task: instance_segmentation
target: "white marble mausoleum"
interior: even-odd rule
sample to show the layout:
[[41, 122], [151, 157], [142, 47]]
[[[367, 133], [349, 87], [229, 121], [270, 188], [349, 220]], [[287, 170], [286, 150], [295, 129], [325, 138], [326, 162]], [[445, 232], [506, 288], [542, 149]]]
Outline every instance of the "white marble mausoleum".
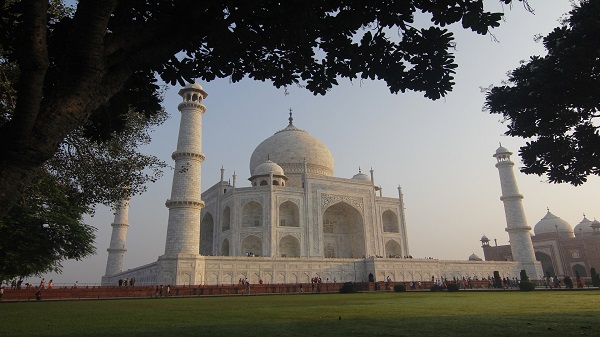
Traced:
[[[201, 193], [201, 167], [205, 158], [202, 152], [202, 117], [206, 110], [203, 103], [208, 95], [199, 84], [190, 84], [179, 90], [183, 100], [178, 106], [181, 118], [177, 148], [172, 156], [175, 166], [171, 196], [166, 203], [169, 213], [165, 251], [155, 262], [133, 269], [123, 270], [128, 203], [123, 203], [116, 213], [105, 276], [101, 279], [104, 285], [117, 284], [118, 279], [135, 278], [137, 284], [173, 284], [182, 285], [231, 284], [246, 278], [252, 283], [306, 283], [316, 276], [336, 282], [367, 281], [370, 273], [375, 280], [412, 281], [474, 276], [486, 278], [498, 270], [503, 276], [518, 275], [522, 268], [536, 273], [536, 261], [529, 256], [527, 247], [518, 250], [524, 256], [523, 261], [448, 261], [433, 259], [412, 259], [410, 252], [402, 192], [399, 187], [397, 197], [383, 197], [381, 191], [374, 183], [373, 169], [367, 174], [360, 171], [351, 178], [334, 177], [334, 158], [324, 143], [294, 125], [291, 110], [288, 124], [258, 145], [251, 155], [247, 187], [237, 186], [237, 175], [225, 182], [223, 168], [220, 180]], [[520, 238], [526, 230], [526, 225], [515, 224], [509, 231]], [[501, 177], [510, 177], [511, 168], [501, 168]]]

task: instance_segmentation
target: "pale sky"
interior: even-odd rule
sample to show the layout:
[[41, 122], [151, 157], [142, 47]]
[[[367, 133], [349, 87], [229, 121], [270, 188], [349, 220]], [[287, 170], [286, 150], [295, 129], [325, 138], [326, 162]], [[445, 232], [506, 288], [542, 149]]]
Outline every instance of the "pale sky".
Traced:
[[[203, 151], [206, 157], [202, 167], [202, 189], [207, 189], [219, 180], [222, 165], [227, 179], [236, 171], [238, 187], [248, 186], [250, 155], [259, 143], [287, 125], [288, 109], [293, 108], [295, 126], [308, 132], [325, 143], [335, 157], [335, 177], [352, 178], [360, 166], [365, 174], [372, 167], [375, 173], [375, 183], [382, 186], [384, 197], [398, 197], [397, 186], [401, 186], [404, 193], [410, 254], [416, 257], [432, 257], [448, 260], [466, 260], [473, 252], [483, 258], [479, 240], [483, 234], [501, 244], [508, 244], [498, 173], [493, 155], [500, 142], [515, 154], [511, 157], [517, 170], [521, 165], [518, 150], [526, 141], [504, 136], [505, 126], [500, 123], [501, 117], [482, 111], [484, 96], [479, 87], [501, 84], [508, 72], [533, 55], [544, 55], [543, 45], [534, 41], [535, 34], [545, 35], [558, 25], [559, 18], [570, 9], [569, 1], [528, 0], [536, 15], [526, 12], [520, 2], [505, 8], [506, 22], [493, 32], [499, 42], [492, 41], [489, 35], [481, 36], [456, 26], [450, 28], [456, 33], [456, 58], [458, 65], [454, 91], [439, 101], [430, 101], [418, 93], [391, 94], [382, 81], [342, 81], [325, 96], [314, 96], [303, 88], [290, 87], [287, 94], [267, 83], [246, 80], [232, 85], [227, 79], [206, 83], [199, 81], [209, 95], [204, 102], [207, 108], [203, 118]], [[528, 176], [516, 171], [528, 223], [532, 228], [546, 213], [546, 208], [575, 227], [585, 214], [589, 219], [600, 218], [599, 190], [600, 178], [593, 177], [582, 186], [548, 184], [544, 177]], [[125, 270], [156, 261], [164, 252], [168, 212], [164, 203], [170, 196], [172, 171], [167, 169], [162, 179], [148, 187], [148, 192], [131, 200], [126, 248]], [[99, 284], [105, 270], [114, 214], [110, 209], [101, 206], [88, 222], [98, 228], [96, 242], [97, 254], [82, 261], [65, 261], [62, 275], [43, 275], [58, 285], [64, 283]], [[171, 153], [175, 150], [180, 116], [176, 106], [181, 100], [176, 86], [168, 91], [163, 105], [172, 117], [153, 132], [153, 143], [142, 151], [158, 156], [172, 166]], [[501, 9], [497, 1], [486, 1], [490, 9]]]

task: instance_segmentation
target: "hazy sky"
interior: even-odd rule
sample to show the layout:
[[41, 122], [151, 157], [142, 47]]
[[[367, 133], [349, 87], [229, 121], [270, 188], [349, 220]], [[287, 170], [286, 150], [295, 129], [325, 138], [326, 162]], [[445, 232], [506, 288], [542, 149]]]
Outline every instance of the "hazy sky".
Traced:
[[[401, 186], [404, 193], [410, 253], [415, 256], [465, 261], [472, 252], [484, 257], [479, 240], [483, 234], [503, 245], [508, 243], [498, 175], [493, 156], [499, 142], [512, 151], [516, 169], [521, 166], [517, 151], [525, 141], [504, 136], [505, 127], [498, 116], [482, 111], [484, 95], [479, 88], [500, 84], [507, 72], [532, 55], [544, 55], [543, 45], [534, 41], [535, 34], [545, 35], [558, 25], [559, 18], [570, 9], [569, 1], [528, 0], [536, 14], [527, 13], [520, 2], [505, 8], [506, 20], [500, 28], [493, 31], [499, 42], [493, 42], [489, 36], [480, 36], [455, 26], [457, 71], [454, 90], [445, 98], [433, 102], [416, 93], [392, 95], [382, 81], [343, 81], [325, 96], [314, 96], [302, 88], [290, 87], [288, 95], [267, 83], [246, 80], [232, 85], [227, 79], [201, 84], [210, 96], [204, 101], [207, 110], [203, 118], [203, 152], [207, 156], [202, 168], [202, 189], [208, 188], [219, 180], [222, 165], [227, 179], [236, 171], [238, 187], [248, 186], [250, 155], [259, 143], [287, 125], [288, 109], [293, 108], [295, 126], [308, 132], [328, 145], [335, 159], [335, 177], [351, 178], [360, 166], [365, 173], [372, 167], [375, 172], [375, 183], [382, 186], [384, 196], [397, 198], [397, 186]], [[164, 251], [168, 213], [164, 203], [170, 196], [172, 171], [168, 169], [161, 180], [149, 186], [148, 192], [131, 200], [126, 249], [125, 268], [132, 268], [155, 261]], [[517, 172], [517, 180], [522, 194], [528, 223], [532, 228], [546, 213], [546, 208], [574, 226], [586, 215], [590, 219], [600, 216], [598, 198], [600, 179], [594, 177], [581, 187], [549, 184], [544, 177], [530, 176]], [[97, 255], [79, 262], [66, 261], [62, 275], [44, 275], [58, 283], [99, 283], [105, 269], [113, 216], [111, 209], [99, 207], [95, 216], [88, 221], [98, 228], [96, 241]], [[143, 150], [173, 164], [170, 156], [176, 147], [179, 120], [177, 86], [169, 89], [163, 105], [172, 117], [153, 133], [153, 143]], [[503, 10], [496, 1], [486, 1], [490, 9]]]

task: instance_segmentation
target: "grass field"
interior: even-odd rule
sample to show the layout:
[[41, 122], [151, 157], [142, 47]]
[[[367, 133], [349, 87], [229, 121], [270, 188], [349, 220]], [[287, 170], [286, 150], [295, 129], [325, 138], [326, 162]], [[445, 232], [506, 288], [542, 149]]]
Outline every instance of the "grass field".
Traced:
[[158, 299], [7, 303], [0, 304], [0, 336], [226, 336], [230, 337], [249, 336], [501, 336], [535, 335], [540, 336], [600, 336], [600, 291], [538, 291], [529, 293], [515, 292], [470, 292], [448, 293], [418, 292], [396, 293], [323, 294], [186, 298], [164, 298]]

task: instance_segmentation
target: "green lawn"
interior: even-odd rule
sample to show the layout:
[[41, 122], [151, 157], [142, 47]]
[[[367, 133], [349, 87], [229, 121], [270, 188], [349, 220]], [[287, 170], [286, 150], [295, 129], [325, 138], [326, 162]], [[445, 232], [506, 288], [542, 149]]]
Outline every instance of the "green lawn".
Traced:
[[121, 300], [9, 303], [0, 303], [0, 336], [226, 336], [230, 337], [249, 336], [434, 336], [520, 336], [524, 335], [551, 336], [600, 336], [600, 291], [538, 291], [529, 293], [515, 292], [483, 292], [435, 293], [430, 292], [290, 295]]

